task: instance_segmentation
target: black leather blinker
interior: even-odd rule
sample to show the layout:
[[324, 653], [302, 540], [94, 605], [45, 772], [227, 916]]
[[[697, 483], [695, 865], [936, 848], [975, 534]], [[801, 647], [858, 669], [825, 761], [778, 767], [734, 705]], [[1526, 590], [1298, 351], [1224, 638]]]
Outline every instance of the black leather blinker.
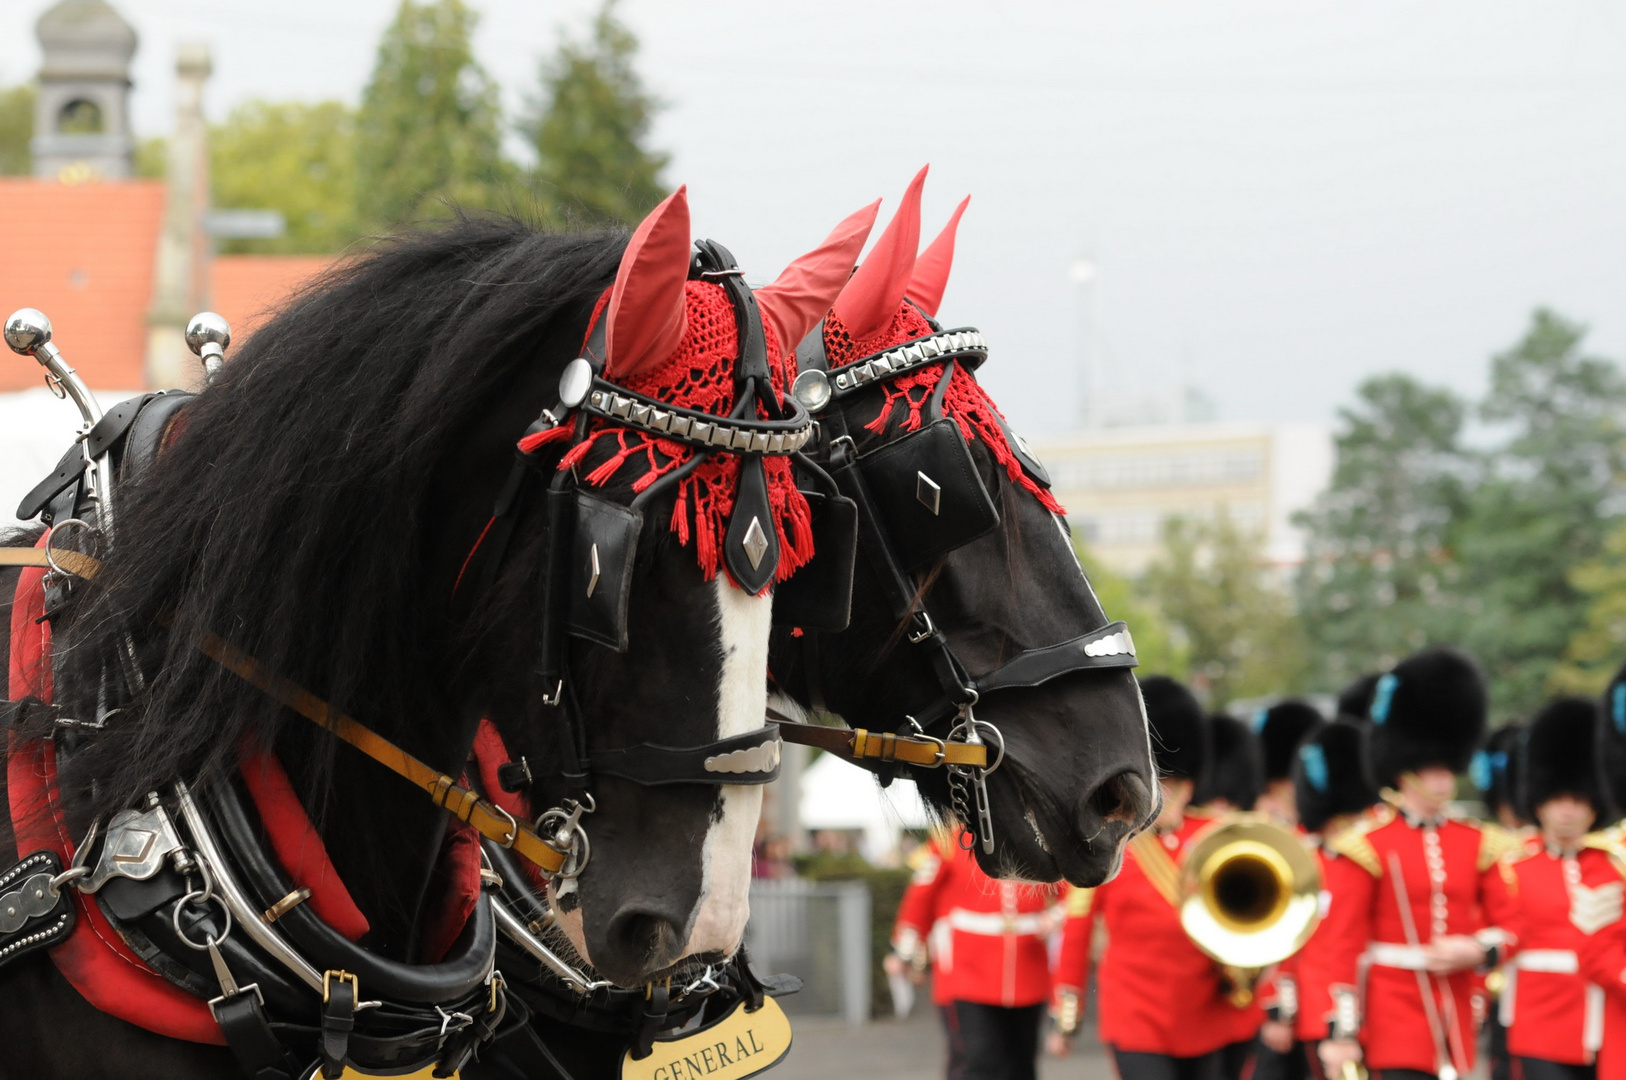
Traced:
[[991, 531], [999, 522], [999, 512], [985, 486], [963, 436], [954, 420], [945, 418], [860, 457], [858, 463], [901, 568], [911, 571]]
[[850, 622], [852, 590], [858, 539], [858, 513], [856, 504], [849, 498], [803, 491], [812, 511], [813, 558], [775, 588], [773, 618], [776, 624], [834, 633], [845, 630]]
[[568, 626], [571, 633], [622, 652], [628, 645], [627, 613], [638, 541], [644, 518], [640, 512], [577, 490], [575, 494], [575, 535], [571, 554], [569, 612]]

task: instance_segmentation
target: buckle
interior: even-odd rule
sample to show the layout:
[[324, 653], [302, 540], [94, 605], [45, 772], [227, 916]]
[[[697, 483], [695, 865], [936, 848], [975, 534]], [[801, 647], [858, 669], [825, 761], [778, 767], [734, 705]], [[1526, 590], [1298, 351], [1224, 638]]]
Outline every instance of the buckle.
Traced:
[[911, 617], [917, 621], [921, 628], [917, 631], [909, 633], [908, 640], [913, 644], [918, 644], [936, 635], [937, 630], [927, 610], [921, 609]]
[[323, 1003], [327, 1004], [330, 1000], [332, 981], [347, 982], [351, 984], [354, 1000], [360, 1002], [359, 985], [359, 980], [356, 975], [343, 970], [335, 969], [324, 970], [322, 981], [322, 995]]
[[252, 991], [261, 1009], [265, 1006], [264, 996], [256, 982], [240, 987], [233, 993], [223, 994], [207, 1001], [207, 1005], [212, 1016], [219, 1024], [218, 1007], [230, 1000]]

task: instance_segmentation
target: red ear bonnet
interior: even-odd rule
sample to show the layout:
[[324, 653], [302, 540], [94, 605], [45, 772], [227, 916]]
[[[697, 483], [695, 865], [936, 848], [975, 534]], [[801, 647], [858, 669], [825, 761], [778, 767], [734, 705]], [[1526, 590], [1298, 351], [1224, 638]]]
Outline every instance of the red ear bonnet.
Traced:
[[929, 316], [935, 317], [940, 306], [952, 265], [958, 224], [970, 200], [968, 195], [956, 208], [947, 224], [928, 248], [920, 254], [915, 263], [913, 276], [908, 286], [906, 296], [912, 300]]
[[686, 330], [685, 284], [690, 264], [690, 216], [684, 185], [653, 209], [639, 225], [630, 240], [618, 268], [607, 311], [606, 376], [620, 381], [658, 367], [674, 353]]
[[788, 353], [818, 324], [852, 276], [853, 267], [874, 224], [880, 204], [879, 199], [841, 221], [821, 245], [792, 262], [773, 283], [754, 290], [764, 321], [773, 327], [781, 348]]
[[911, 183], [886, 230], [833, 304], [834, 313], [854, 340], [862, 340], [875, 334], [891, 322], [903, 300], [914, 270], [919, 241], [921, 193], [929, 166], [922, 168]]

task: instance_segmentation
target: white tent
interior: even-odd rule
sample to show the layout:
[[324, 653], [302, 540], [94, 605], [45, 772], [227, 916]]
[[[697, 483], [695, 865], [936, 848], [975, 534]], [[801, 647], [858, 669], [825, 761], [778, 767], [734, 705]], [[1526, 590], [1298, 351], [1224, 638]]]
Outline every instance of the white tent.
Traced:
[[872, 774], [826, 753], [805, 769], [801, 777], [800, 819], [804, 829], [863, 830], [862, 853], [870, 862], [885, 863], [896, 851], [902, 829], [928, 828], [932, 822], [912, 780], [898, 778], [886, 790], [881, 788]]

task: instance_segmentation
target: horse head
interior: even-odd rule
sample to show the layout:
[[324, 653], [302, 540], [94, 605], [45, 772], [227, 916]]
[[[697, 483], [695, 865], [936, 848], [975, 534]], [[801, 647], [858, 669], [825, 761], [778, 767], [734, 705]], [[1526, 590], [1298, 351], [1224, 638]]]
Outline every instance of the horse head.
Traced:
[[828, 708], [856, 728], [910, 734], [912, 724], [925, 735], [1003, 741], [1003, 760], [986, 777], [987, 815], [979, 814], [965, 775], [941, 768], [913, 772], [927, 801], [978, 837], [977, 858], [990, 874], [1095, 886], [1115, 872], [1127, 838], [1148, 822], [1156, 800], [1146, 720], [1136, 681], [1129, 670], [1134, 646], [1127, 630], [1109, 622], [1079, 563], [1067, 525], [1043, 470], [973, 376], [987, 349], [975, 331], [944, 332], [935, 319], [951, 265], [963, 201], [942, 233], [917, 257], [922, 169], [894, 217], [821, 326], [801, 347], [802, 367], [826, 370], [831, 402], [820, 414], [824, 463], [867, 498], [876, 521], [859, 551], [850, 624], [838, 633], [798, 627], [775, 638], [774, 677], [795, 701]]

